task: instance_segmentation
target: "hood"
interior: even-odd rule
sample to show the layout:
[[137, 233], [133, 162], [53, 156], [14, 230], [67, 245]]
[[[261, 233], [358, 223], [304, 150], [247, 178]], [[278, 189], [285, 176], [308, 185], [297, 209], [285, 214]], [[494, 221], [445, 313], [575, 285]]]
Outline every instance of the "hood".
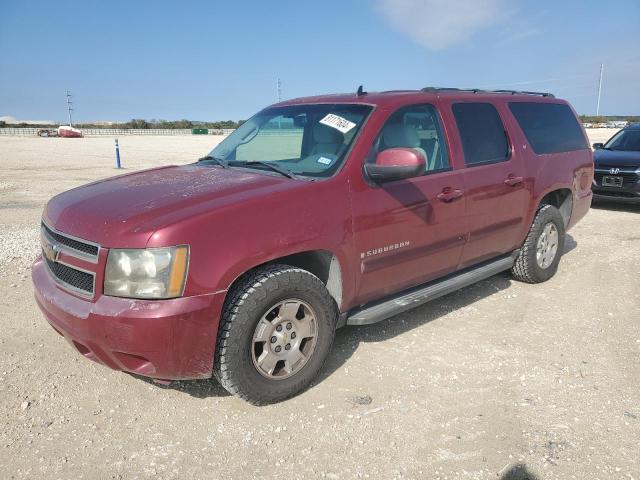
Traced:
[[113, 177], [70, 190], [53, 197], [46, 206], [45, 218], [56, 230], [98, 243], [105, 247], [116, 246], [144, 247], [152, 233], [157, 229], [193, 215], [222, 208], [252, 198], [306, 185], [307, 182], [235, 168], [224, 169], [216, 166], [187, 165], [165, 167]]
[[640, 167], [640, 151], [625, 151], [615, 150], [597, 149], [594, 153], [594, 161], [596, 166], [603, 165], [621, 167], [625, 166]]

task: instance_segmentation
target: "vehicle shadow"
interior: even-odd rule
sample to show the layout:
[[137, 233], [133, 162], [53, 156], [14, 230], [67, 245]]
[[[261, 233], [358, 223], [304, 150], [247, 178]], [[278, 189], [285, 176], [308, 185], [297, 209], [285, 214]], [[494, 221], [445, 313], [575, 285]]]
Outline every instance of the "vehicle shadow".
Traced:
[[566, 235], [565, 233], [565, 243], [564, 247], [563, 254], [564, 255], [570, 252], [576, 248], [578, 244], [572, 236], [572, 235], [567, 233]]
[[151, 378], [130, 374], [135, 378], [151, 385], [161, 390], [172, 390], [186, 393], [192, 397], [204, 399], [211, 397], [221, 397], [230, 396], [231, 394], [225, 390], [215, 378], [196, 380], [174, 381], [168, 384], [155, 383]]
[[[402, 334], [419, 326], [429, 323], [442, 317], [509, 288], [514, 280], [509, 271], [506, 271], [413, 309], [377, 323], [367, 326], [347, 326], [337, 331], [333, 349], [323, 369], [313, 384], [318, 384], [328, 377], [342, 366], [354, 353], [361, 342], [381, 342]], [[575, 249], [578, 244], [570, 234], [566, 234], [563, 256]]]
[[337, 331], [333, 349], [322, 371], [314, 382], [314, 385], [320, 383], [341, 367], [353, 354], [362, 342], [382, 342], [400, 335], [417, 327], [431, 322], [480, 300], [507, 289], [511, 284], [512, 280], [508, 271], [494, 276], [413, 309], [377, 323], [367, 326], [347, 326]]
[[635, 201], [620, 199], [611, 199], [599, 197], [597, 198], [594, 197], [591, 207], [592, 209], [603, 210], [607, 210], [625, 212], [636, 213], [640, 213], [640, 201]]

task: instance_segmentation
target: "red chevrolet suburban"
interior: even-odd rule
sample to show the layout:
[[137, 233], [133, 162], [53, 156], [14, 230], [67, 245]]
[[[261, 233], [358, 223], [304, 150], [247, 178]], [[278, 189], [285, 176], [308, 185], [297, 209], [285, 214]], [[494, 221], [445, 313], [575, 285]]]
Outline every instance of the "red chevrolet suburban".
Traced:
[[51, 326], [84, 356], [109, 367], [165, 381], [216, 377], [227, 390], [255, 404], [276, 402], [296, 394], [309, 385], [327, 359], [337, 327], [374, 323], [508, 269], [516, 279], [534, 284], [554, 276], [563, 251], [565, 232], [587, 213], [592, 199], [593, 159], [585, 134], [570, 105], [548, 93], [427, 88], [422, 90], [328, 95], [284, 101], [260, 111], [194, 164], [156, 168], [110, 178], [64, 192], [51, 199], [44, 210], [41, 227], [42, 254], [31, 268], [36, 300]]

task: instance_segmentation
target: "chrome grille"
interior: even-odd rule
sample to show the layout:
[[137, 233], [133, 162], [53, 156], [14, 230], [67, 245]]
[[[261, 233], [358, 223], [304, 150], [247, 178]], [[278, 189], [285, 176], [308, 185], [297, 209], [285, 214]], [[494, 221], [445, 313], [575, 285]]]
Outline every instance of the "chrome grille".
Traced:
[[93, 296], [95, 287], [95, 275], [91, 273], [79, 270], [66, 264], [51, 260], [45, 256], [43, 256], [50, 271], [59, 284], [68, 289], [84, 295]]
[[100, 250], [100, 245], [62, 233], [47, 225], [43, 222], [41, 226], [41, 237], [43, 258], [51, 276], [60, 287], [77, 294], [89, 298], [93, 298], [95, 291], [95, 282], [96, 274], [90, 266], [88, 270], [77, 265], [73, 258], [81, 259], [85, 262], [97, 264]]
[[96, 263], [97, 263], [100, 246], [97, 244], [56, 231], [43, 222], [41, 225], [41, 230], [44, 237], [48, 237], [49, 243], [56, 244], [60, 250], [73, 256]]

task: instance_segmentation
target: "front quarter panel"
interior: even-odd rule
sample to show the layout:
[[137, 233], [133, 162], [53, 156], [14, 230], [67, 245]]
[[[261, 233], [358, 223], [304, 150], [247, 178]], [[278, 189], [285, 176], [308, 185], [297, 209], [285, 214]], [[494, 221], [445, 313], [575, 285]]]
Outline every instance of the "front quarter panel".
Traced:
[[290, 180], [301, 183], [297, 187], [260, 196], [218, 209], [201, 213], [156, 231], [149, 240], [147, 247], [186, 244], [190, 246], [189, 271], [184, 295], [190, 296], [226, 291], [239, 276], [258, 265], [295, 253], [313, 250], [325, 250], [334, 254], [340, 263], [342, 273], [343, 299], [350, 295], [352, 282], [351, 274], [348, 270], [347, 253], [351, 248], [352, 241], [348, 183], [343, 179], [336, 177], [324, 181], [308, 182], [300, 180]]

